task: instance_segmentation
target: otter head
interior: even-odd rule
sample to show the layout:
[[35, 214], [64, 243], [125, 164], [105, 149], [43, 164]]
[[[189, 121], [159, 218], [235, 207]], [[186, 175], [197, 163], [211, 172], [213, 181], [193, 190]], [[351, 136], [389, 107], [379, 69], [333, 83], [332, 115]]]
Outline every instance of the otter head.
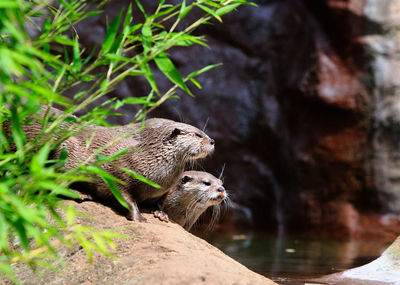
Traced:
[[228, 194], [222, 184], [223, 184], [221, 180], [208, 173], [204, 172], [196, 171], [186, 171], [183, 175], [180, 182], [180, 191], [182, 191], [184, 196], [190, 197], [192, 201], [196, 201], [196, 204], [201, 207], [207, 208], [208, 207], [217, 205], [227, 198]]
[[212, 214], [209, 226], [207, 227], [210, 229], [215, 225], [218, 220], [220, 209], [220, 203], [227, 200], [228, 196], [223, 186], [221, 180], [206, 172], [194, 171], [186, 171], [182, 175], [177, 188], [169, 193], [166, 199], [170, 209], [176, 207], [180, 208], [180, 213], [176, 216], [173, 211], [172, 218], [177, 220], [185, 229], [190, 230], [200, 216], [208, 207], [212, 207]]
[[163, 144], [173, 148], [177, 156], [183, 157], [184, 162], [190, 161], [205, 157], [214, 151], [215, 141], [205, 134], [204, 132], [197, 128], [187, 124], [172, 121], [164, 119], [151, 119], [149, 123], [158, 122], [151, 127], [161, 129], [163, 133]]

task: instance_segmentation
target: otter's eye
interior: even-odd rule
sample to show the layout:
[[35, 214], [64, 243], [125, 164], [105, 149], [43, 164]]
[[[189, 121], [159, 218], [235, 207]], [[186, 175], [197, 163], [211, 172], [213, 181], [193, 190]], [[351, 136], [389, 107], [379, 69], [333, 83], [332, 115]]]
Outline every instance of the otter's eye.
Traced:
[[198, 133], [195, 133], [195, 134], [197, 137], [202, 138], [202, 135]]
[[211, 183], [207, 181], [203, 181], [203, 184], [207, 186], [210, 186], [211, 184]]

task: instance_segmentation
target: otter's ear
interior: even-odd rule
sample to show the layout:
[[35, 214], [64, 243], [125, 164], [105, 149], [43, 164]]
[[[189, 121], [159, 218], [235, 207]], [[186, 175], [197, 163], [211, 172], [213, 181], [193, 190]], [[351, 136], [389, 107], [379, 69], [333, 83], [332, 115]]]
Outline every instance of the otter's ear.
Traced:
[[181, 130], [177, 128], [174, 128], [174, 129], [171, 133], [169, 137], [169, 140], [171, 140], [178, 136], [181, 132]]
[[182, 178], [182, 182], [183, 184], [192, 180], [194, 178], [188, 175], [184, 175]]

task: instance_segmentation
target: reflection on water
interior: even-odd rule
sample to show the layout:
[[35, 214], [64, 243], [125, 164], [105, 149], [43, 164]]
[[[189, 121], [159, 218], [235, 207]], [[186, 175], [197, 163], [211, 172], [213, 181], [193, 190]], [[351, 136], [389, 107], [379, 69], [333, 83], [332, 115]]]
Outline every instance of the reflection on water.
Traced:
[[[349, 240], [309, 239], [291, 238], [286, 237], [279, 238], [268, 235], [256, 235], [252, 234], [240, 235], [225, 235], [212, 234], [202, 237], [236, 260], [243, 264], [252, 270], [268, 277], [281, 284], [304, 284], [304, 279], [310, 279], [333, 273], [368, 263], [380, 255], [391, 243], [387, 241]], [[303, 282], [299, 281], [303, 278]]]

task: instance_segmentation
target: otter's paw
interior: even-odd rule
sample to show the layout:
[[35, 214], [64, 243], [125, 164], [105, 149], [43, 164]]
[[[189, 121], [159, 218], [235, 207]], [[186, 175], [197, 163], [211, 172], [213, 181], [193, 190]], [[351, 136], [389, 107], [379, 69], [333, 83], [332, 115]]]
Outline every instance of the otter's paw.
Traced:
[[141, 215], [138, 217], [136, 217], [132, 219], [132, 221], [137, 222], [149, 223], [149, 220]]
[[169, 222], [169, 220], [168, 216], [165, 212], [160, 210], [155, 210], [157, 211], [153, 211], [153, 213], [154, 217], [158, 218], [160, 221]]
[[140, 214], [140, 213], [133, 215], [130, 213], [129, 212], [126, 216], [127, 219], [132, 221], [134, 222], [138, 222], [149, 223], [149, 220]]

